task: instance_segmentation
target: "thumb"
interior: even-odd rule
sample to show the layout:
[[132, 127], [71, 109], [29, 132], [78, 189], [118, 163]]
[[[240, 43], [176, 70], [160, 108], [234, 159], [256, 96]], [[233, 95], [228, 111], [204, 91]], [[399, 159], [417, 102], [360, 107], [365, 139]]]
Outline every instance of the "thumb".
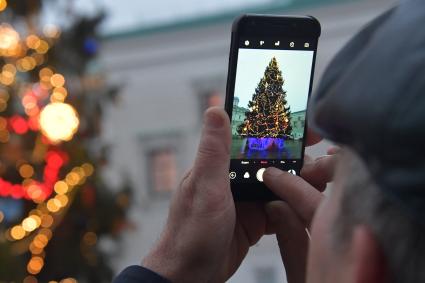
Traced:
[[229, 118], [226, 112], [222, 108], [214, 107], [209, 109], [205, 112], [204, 119], [204, 124], [199, 146], [193, 169], [192, 170], [192, 175], [199, 180], [207, 181], [224, 180], [228, 180], [228, 174], [230, 162], [230, 156], [231, 134]]

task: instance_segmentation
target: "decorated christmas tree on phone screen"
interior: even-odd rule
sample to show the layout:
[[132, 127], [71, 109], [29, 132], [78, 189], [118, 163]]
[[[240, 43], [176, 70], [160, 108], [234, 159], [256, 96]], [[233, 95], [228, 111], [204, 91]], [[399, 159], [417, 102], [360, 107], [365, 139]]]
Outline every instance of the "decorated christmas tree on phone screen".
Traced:
[[292, 130], [290, 118], [291, 111], [286, 98], [286, 91], [283, 90], [284, 80], [276, 58], [273, 57], [266, 68], [264, 75], [260, 80], [254, 94], [248, 104], [249, 109], [245, 114], [245, 121], [238, 127], [237, 131], [240, 136], [248, 138], [248, 148], [256, 150], [265, 150], [271, 147], [283, 148], [285, 139], [290, 138]]

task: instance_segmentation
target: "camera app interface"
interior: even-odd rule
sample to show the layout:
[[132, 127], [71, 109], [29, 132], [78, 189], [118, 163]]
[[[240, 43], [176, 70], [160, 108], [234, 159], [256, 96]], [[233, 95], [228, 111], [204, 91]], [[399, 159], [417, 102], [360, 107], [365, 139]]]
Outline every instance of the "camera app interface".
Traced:
[[306, 111], [310, 85], [315, 46], [315, 41], [306, 39], [272, 40], [246, 38], [241, 40], [239, 45], [231, 124], [232, 130], [231, 165], [229, 176], [234, 182], [262, 182], [262, 174], [268, 166], [273, 166], [285, 170], [293, 174], [298, 174], [301, 168], [304, 142]]

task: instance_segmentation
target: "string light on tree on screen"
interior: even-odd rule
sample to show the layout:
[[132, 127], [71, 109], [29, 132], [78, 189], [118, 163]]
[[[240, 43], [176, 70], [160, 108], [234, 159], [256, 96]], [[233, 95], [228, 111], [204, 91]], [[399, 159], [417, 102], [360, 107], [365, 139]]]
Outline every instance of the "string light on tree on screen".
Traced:
[[245, 113], [246, 117], [243, 123], [239, 126], [237, 130], [240, 135], [244, 137], [259, 138], [278, 138], [290, 136], [292, 129], [290, 122], [290, 108], [287, 104], [286, 97], [286, 92], [283, 88], [284, 81], [277, 61], [275, 57], [273, 57], [266, 68], [264, 75], [261, 79], [252, 97], [252, 99], [248, 104], [249, 110]]

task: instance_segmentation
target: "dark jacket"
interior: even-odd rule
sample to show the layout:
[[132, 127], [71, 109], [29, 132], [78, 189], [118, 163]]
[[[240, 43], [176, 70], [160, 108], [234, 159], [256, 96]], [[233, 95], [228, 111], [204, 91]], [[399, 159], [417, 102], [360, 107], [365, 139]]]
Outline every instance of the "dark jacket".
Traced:
[[125, 269], [118, 275], [113, 282], [114, 283], [171, 283], [170, 281], [164, 278], [152, 271], [148, 269], [141, 266], [139, 266], [133, 265], [135, 266], [130, 266]]

